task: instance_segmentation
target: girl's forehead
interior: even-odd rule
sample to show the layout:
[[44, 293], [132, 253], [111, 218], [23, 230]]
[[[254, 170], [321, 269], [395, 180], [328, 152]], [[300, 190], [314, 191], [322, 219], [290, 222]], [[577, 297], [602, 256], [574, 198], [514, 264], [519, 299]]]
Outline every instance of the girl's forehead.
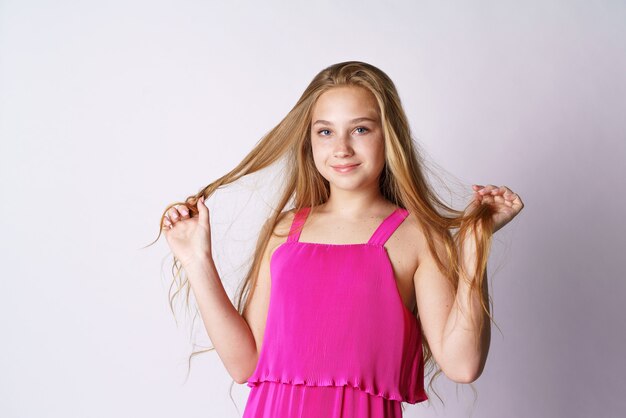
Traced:
[[317, 115], [323, 115], [329, 117], [333, 115], [339, 118], [346, 116], [356, 117], [377, 116], [379, 112], [378, 109], [378, 104], [373, 94], [365, 88], [356, 86], [343, 86], [339, 87], [334, 87], [324, 92], [316, 101], [312, 109], [313, 117]]

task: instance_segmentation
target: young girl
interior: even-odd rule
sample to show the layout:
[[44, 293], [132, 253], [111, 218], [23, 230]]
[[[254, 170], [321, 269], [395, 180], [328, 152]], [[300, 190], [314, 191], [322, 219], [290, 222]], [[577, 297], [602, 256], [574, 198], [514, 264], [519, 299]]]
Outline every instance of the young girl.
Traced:
[[[424, 364], [433, 359], [447, 377], [456, 382], [473, 383], [484, 369], [490, 342], [490, 316], [486, 269], [492, 234], [511, 220], [524, 207], [520, 197], [506, 187], [473, 185], [474, 198], [463, 212], [445, 206], [428, 184], [396, 88], [385, 72], [367, 63], [352, 61], [332, 65], [317, 74], [289, 114], [257, 144], [235, 169], [182, 202], [168, 206], [160, 223], [179, 269], [184, 272], [194, 295], [209, 337], [233, 380], [251, 387], [243, 417], [402, 417], [402, 402], [417, 403], [429, 399], [424, 388]], [[260, 234], [252, 264], [235, 308], [226, 294], [212, 257], [209, 212], [203, 201], [218, 188], [271, 165], [287, 155], [287, 171], [280, 198]]]

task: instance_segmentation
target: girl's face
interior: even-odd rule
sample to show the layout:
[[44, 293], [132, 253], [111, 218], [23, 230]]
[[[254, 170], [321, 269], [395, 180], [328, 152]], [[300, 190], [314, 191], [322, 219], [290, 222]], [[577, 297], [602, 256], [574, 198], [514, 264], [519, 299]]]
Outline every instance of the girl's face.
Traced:
[[313, 107], [311, 126], [311, 141], [313, 157], [317, 170], [334, 187], [347, 190], [378, 187], [378, 179], [385, 165], [384, 150], [384, 141], [377, 102], [373, 94], [363, 87], [342, 86], [332, 88], [321, 95]]

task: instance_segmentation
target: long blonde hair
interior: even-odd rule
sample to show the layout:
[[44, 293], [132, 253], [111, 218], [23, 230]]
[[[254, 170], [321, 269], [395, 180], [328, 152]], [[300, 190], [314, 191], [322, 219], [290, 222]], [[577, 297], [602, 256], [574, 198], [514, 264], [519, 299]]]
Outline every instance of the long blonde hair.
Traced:
[[[279, 192], [279, 198], [258, 238], [251, 265], [235, 298], [237, 311], [243, 315], [254, 290], [261, 263], [261, 257], [277, 224], [286, 214], [287, 210], [323, 204], [329, 197], [329, 183], [318, 173], [313, 160], [310, 139], [310, 126], [313, 107], [320, 95], [332, 88], [340, 86], [359, 86], [367, 89], [374, 95], [379, 107], [385, 144], [385, 165], [380, 178], [381, 192], [386, 199], [414, 214], [425, 233], [429, 248], [441, 271], [446, 276], [455, 292], [460, 277], [476, 277], [471, 283], [471, 293], [479, 295], [484, 312], [492, 321], [489, 296], [481, 291], [493, 234], [492, 211], [489, 205], [479, 205], [470, 214], [449, 207], [437, 196], [424, 173], [423, 158], [412, 138], [408, 122], [394, 83], [383, 71], [370, 64], [357, 61], [346, 61], [329, 66], [315, 76], [295, 105], [276, 127], [264, 136], [235, 168], [181, 202], [175, 202], [165, 209], [161, 218], [161, 229], [168, 209], [179, 204], [187, 205], [193, 215], [197, 215], [196, 201], [203, 195], [207, 200], [219, 187], [235, 182], [242, 177], [259, 171], [286, 157], [286, 179]], [[476, 240], [476, 272], [463, 272], [459, 257], [459, 243], [472, 231], [479, 231]], [[178, 260], [174, 257], [173, 273], [174, 279], [170, 288], [170, 307], [178, 294], [185, 291], [189, 300], [190, 287]], [[425, 367], [427, 373], [436, 366], [426, 338], [422, 338]], [[445, 255], [435, 251], [435, 237], [445, 244]], [[433, 379], [443, 371], [438, 367], [428, 385], [432, 389]], [[191, 353], [189, 360], [194, 355], [213, 350], [212, 348]], [[288, 202], [293, 202], [293, 208], [287, 208]], [[412, 312], [417, 316], [417, 305]]]

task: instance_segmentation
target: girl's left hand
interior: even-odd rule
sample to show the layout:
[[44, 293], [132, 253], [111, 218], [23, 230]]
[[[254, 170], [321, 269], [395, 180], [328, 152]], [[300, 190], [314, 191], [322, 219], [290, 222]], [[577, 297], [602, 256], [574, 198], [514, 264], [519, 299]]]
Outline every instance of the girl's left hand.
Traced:
[[493, 185], [482, 186], [475, 184], [471, 186], [474, 190], [474, 200], [471, 202], [470, 207], [476, 205], [485, 203], [490, 205], [496, 210], [493, 216], [494, 224], [494, 233], [513, 219], [522, 209], [524, 205], [520, 197], [505, 186], [498, 187]]

